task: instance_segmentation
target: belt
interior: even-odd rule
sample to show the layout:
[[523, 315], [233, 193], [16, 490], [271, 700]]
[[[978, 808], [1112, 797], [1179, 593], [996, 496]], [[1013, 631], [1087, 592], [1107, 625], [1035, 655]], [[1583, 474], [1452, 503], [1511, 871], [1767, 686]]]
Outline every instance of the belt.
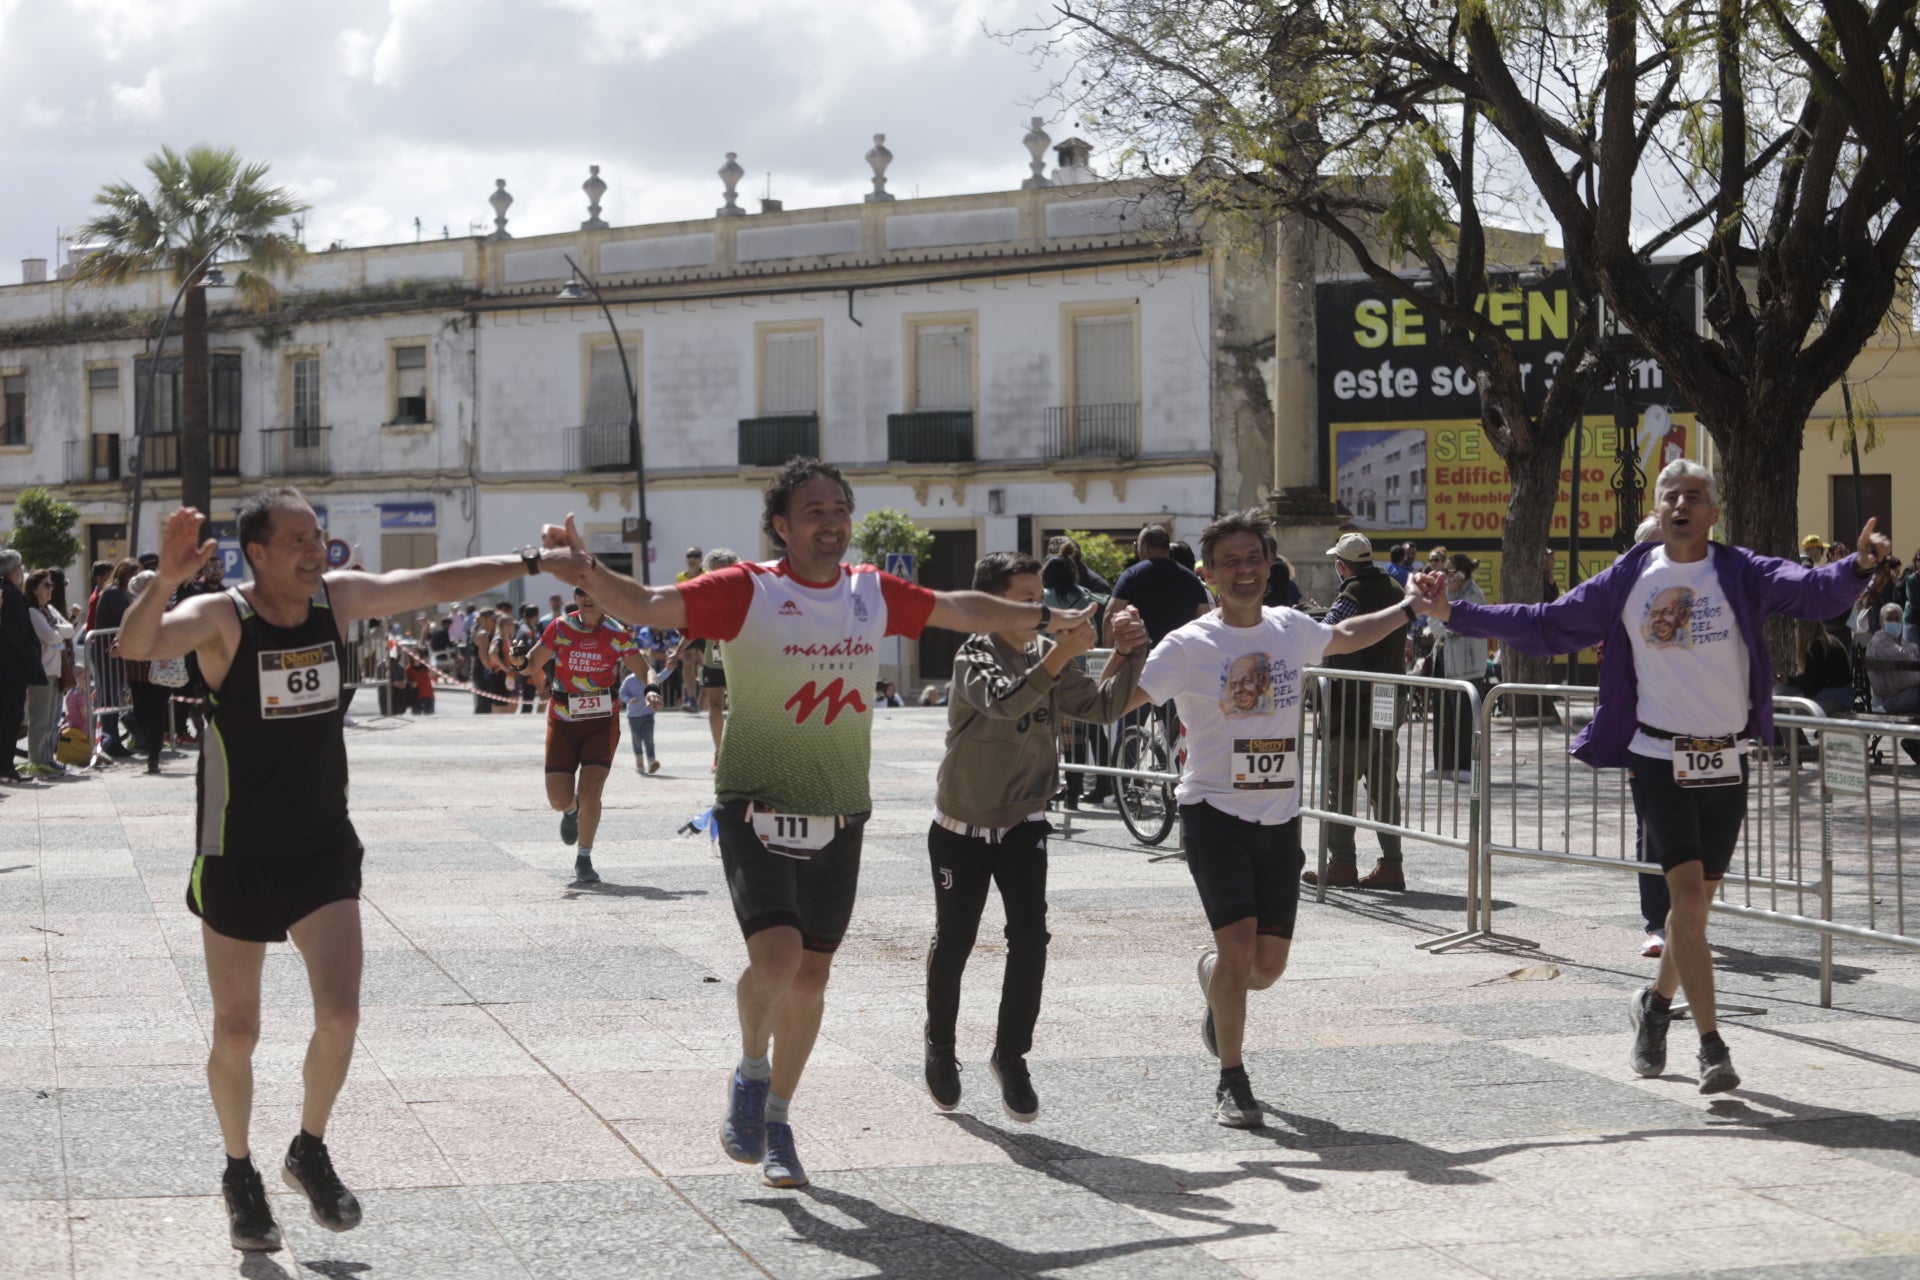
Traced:
[[1654, 739], [1666, 741], [1670, 741], [1679, 736], [1674, 732], [1660, 729], [1642, 723], [1637, 726], [1639, 731]]
[[1011, 826], [998, 828], [968, 824], [944, 814], [936, 806], [932, 820], [940, 827], [969, 838], [981, 840], [991, 844], [1001, 843], [1007, 833], [1019, 826], [1029, 822], [1046, 822], [1046, 816], [1044, 812], [1034, 814]]

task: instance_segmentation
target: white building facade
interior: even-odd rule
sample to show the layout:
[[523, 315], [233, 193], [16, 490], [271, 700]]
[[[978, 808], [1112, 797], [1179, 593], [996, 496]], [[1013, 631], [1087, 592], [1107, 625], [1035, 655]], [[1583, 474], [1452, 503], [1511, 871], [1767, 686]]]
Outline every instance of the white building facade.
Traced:
[[[537, 538], [539, 526], [573, 511], [597, 551], [632, 569], [639, 501], [616, 328], [637, 393], [654, 582], [672, 580], [690, 546], [762, 556], [761, 492], [772, 468], [794, 453], [817, 454], [847, 471], [861, 511], [895, 507], [937, 536], [920, 581], [942, 588], [966, 585], [974, 558], [991, 550], [1042, 550], [1048, 535], [1071, 528], [1127, 535], [1152, 520], [1189, 539], [1246, 484], [1220, 472], [1220, 435], [1244, 427], [1249, 408], [1222, 400], [1224, 331], [1246, 340], [1247, 324], [1223, 322], [1229, 255], [1192, 230], [1143, 230], [1140, 192], [1081, 184], [966, 197], [895, 201], [523, 238], [479, 238], [306, 254], [271, 314], [255, 316], [213, 296], [214, 521], [268, 482], [297, 484], [323, 514], [337, 553], [374, 571], [510, 550]], [[80, 507], [88, 559], [123, 553], [133, 506], [132, 453], [153, 339], [173, 288], [156, 276], [113, 289], [50, 281], [0, 288], [0, 373], [22, 429], [0, 443], [0, 522], [23, 487], [42, 484]], [[141, 550], [153, 548], [161, 518], [177, 501], [177, 342], [160, 362], [139, 517]], [[594, 302], [562, 299], [573, 260], [601, 288], [613, 325]], [[946, 654], [926, 651], [908, 678], [943, 676]], [[557, 582], [517, 582], [514, 596], [544, 599]]]

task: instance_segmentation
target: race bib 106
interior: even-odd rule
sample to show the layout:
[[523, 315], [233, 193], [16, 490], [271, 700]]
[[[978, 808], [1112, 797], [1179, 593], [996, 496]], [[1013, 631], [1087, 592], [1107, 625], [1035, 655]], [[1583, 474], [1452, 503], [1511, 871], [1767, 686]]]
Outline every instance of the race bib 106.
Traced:
[[1232, 786], [1237, 790], [1291, 789], [1295, 784], [1296, 738], [1278, 739], [1234, 739], [1231, 767], [1233, 774]]
[[1673, 740], [1673, 774], [1676, 785], [1685, 788], [1698, 788], [1739, 784], [1742, 778], [1742, 757], [1733, 734], [1714, 737], [1676, 736]]
[[328, 713], [338, 709], [341, 680], [336, 647], [332, 642], [296, 649], [260, 652], [260, 713], [263, 719], [289, 718]]

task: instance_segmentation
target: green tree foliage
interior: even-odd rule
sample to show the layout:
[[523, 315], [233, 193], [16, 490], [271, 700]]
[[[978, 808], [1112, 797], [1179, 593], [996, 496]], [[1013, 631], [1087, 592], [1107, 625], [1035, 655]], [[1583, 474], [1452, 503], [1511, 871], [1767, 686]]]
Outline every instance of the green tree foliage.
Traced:
[[866, 563], [883, 565], [888, 553], [911, 553], [919, 564], [930, 553], [934, 540], [932, 533], [915, 525], [905, 513], [891, 508], [881, 508], [869, 512], [856, 522], [851, 541]]
[[13, 516], [14, 526], [7, 540], [9, 548], [20, 553], [27, 569], [65, 568], [75, 563], [81, 555], [83, 545], [73, 532], [82, 514], [77, 506], [59, 501], [45, 488], [33, 487], [22, 491], [15, 502]]
[[1067, 530], [1064, 535], [1073, 540], [1080, 550], [1082, 563], [1111, 584], [1126, 567], [1129, 559], [1129, 551], [1105, 534]]
[[153, 186], [147, 193], [122, 180], [105, 185], [94, 200], [103, 211], [78, 230], [77, 239], [96, 250], [77, 262], [75, 280], [115, 285], [147, 272], [164, 271], [175, 288], [187, 284], [179, 322], [182, 357], [180, 467], [184, 504], [206, 511], [210, 506], [209, 375], [206, 292], [200, 286], [208, 263], [225, 257], [238, 266], [233, 283], [245, 305], [264, 311], [277, 295], [270, 276], [289, 272], [301, 249], [282, 224], [309, 207], [287, 188], [267, 185], [268, 164], [244, 161], [232, 148], [197, 146], [180, 153], [167, 146], [145, 162]]

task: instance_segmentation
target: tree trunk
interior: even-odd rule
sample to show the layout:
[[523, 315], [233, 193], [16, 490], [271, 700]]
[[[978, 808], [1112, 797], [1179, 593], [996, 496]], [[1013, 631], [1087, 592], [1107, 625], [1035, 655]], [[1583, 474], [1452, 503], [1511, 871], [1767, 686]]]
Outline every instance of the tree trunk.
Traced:
[[[1534, 603], [1540, 600], [1548, 559], [1553, 514], [1559, 492], [1563, 458], [1560, 446], [1506, 459], [1512, 489], [1502, 539], [1503, 560], [1500, 578], [1501, 603]], [[1523, 654], [1504, 644], [1501, 649], [1502, 680], [1512, 683], [1550, 683], [1551, 660]], [[1527, 715], [1551, 714], [1552, 702], [1519, 697], [1507, 708], [1510, 714]]]
[[210, 388], [206, 293], [196, 284], [190, 283], [185, 296], [182, 315], [182, 376], [179, 460], [183, 504], [206, 514], [211, 510]]
[[[1798, 486], [1810, 399], [1792, 394], [1772, 379], [1755, 381], [1740, 429], [1715, 433], [1719, 457], [1719, 493], [1726, 541], [1768, 555], [1792, 559], [1798, 555]], [[1767, 640], [1777, 674], [1790, 674], [1794, 669], [1795, 654], [1792, 622], [1781, 618], [1767, 623]]]

